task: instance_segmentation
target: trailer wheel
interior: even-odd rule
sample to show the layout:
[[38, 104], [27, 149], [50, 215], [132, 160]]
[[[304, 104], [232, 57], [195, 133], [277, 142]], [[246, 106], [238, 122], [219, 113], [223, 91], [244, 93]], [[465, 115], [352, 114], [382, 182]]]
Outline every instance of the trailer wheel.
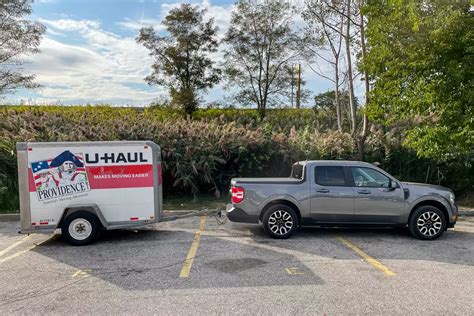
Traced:
[[84, 211], [77, 211], [66, 217], [63, 223], [61, 228], [62, 234], [66, 241], [72, 245], [79, 246], [90, 244], [94, 242], [99, 236], [102, 229], [102, 225], [96, 215], [90, 212]]

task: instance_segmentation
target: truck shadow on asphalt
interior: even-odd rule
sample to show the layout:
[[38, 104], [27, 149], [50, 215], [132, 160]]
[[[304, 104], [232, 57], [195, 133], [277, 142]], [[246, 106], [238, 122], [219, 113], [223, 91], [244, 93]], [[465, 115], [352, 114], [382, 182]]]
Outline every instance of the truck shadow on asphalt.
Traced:
[[355, 253], [342, 244], [338, 238], [342, 238], [351, 242], [374, 258], [382, 260], [422, 260], [453, 264], [474, 266], [474, 233], [459, 231], [448, 230], [439, 239], [432, 241], [414, 239], [407, 228], [328, 228], [310, 227], [300, 228], [290, 239], [282, 240], [275, 240], [268, 238], [261, 227], [255, 226], [250, 229], [256, 242], [270, 244], [276, 247], [290, 250], [296, 249], [319, 256], [328, 257], [340, 260], [359, 258]]

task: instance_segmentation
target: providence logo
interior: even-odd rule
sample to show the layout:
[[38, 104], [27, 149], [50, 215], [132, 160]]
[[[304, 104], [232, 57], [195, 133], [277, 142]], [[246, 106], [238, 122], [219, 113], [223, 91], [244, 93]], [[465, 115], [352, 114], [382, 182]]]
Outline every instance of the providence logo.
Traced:
[[39, 201], [44, 201], [64, 196], [85, 192], [90, 190], [89, 183], [86, 172], [82, 154], [74, 154], [67, 150], [50, 160], [45, 160], [31, 163], [31, 168], [36, 189]]

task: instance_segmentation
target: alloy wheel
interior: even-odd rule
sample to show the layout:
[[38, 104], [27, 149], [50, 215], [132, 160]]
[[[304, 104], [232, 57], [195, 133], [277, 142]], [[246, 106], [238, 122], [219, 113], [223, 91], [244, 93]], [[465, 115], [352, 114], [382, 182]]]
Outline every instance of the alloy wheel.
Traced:
[[277, 210], [272, 213], [268, 219], [268, 225], [271, 231], [275, 234], [280, 235], [284, 235], [288, 233], [293, 227], [294, 223], [293, 219], [290, 213], [284, 210]]
[[418, 217], [417, 222], [417, 227], [420, 233], [426, 236], [430, 237], [435, 235], [439, 233], [442, 227], [442, 220], [440, 216], [434, 212], [430, 211], [428, 211], [423, 213]]

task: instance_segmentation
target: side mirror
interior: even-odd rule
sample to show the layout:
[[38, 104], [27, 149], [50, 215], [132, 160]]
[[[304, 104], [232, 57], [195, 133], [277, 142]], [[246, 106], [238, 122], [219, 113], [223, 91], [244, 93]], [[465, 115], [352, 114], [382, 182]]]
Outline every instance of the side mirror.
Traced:
[[394, 189], [398, 188], [399, 186], [397, 182], [392, 180], [393, 179], [390, 179], [389, 186], [389, 188]]

